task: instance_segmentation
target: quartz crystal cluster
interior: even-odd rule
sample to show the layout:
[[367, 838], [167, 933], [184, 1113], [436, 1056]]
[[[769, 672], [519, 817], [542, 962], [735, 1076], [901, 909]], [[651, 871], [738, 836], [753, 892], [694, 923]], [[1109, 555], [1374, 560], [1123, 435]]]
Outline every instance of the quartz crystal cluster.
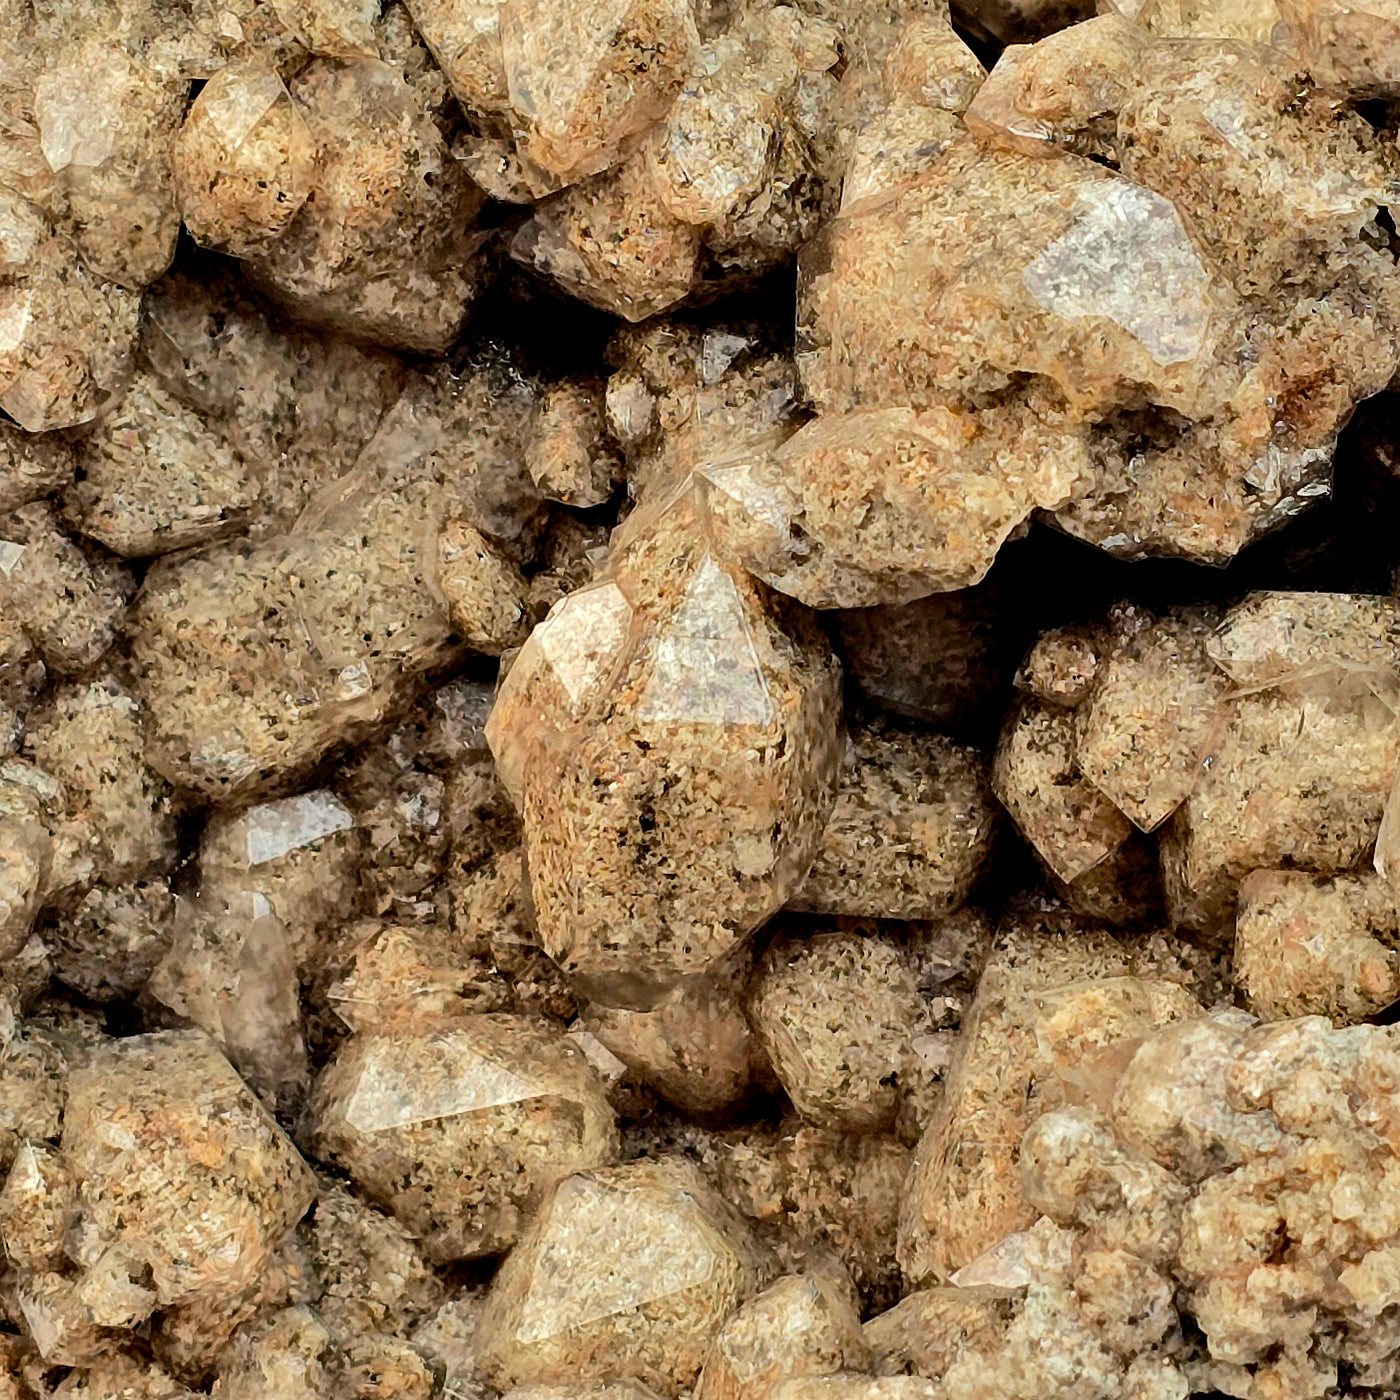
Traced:
[[1393, 0], [1100, 0], [754, 0], [0, 0], [0, 1400], [1335, 1400], [1400, 1394], [1400, 399], [1400, 14]]

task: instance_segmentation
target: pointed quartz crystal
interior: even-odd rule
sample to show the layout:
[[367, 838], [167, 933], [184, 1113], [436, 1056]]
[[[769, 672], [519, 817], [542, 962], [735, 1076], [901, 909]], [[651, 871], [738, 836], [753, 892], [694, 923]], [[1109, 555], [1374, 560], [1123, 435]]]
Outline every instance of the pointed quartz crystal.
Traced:
[[478, 1326], [478, 1356], [489, 1378], [502, 1389], [521, 1384], [635, 1378], [672, 1397], [694, 1378], [713, 1335], [737, 1305], [765, 1280], [766, 1260], [742, 1219], [719, 1197], [689, 1162], [666, 1158], [569, 1176], [559, 1183], [497, 1275]]
[[838, 758], [839, 674], [829, 650], [805, 620], [774, 609], [750, 579], [716, 552], [706, 531], [702, 494], [690, 480], [659, 507], [645, 503], [629, 520], [604, 580], [563, 600], [530, 639], [508, 677], [487, 730], [507, 784], [521, 800], [531, 888], [542, 944], [588, 997], [605, 1005], [649, 1006], [684, 976], [705, 970], [788, 899], [809, 866], [833, 799]]
[[687, 75], [700, 44], [689, 0], [575, 0], [565, 5], [553, 0], [506, 0], [499, 19], [510, 102], [527, 127], [526, 156], [569, 182], [614, 165], [627, 146], [663, 116]]
[[189, 110], [174, 148], [175, 182], [184, 222], [198, 243], [242, 257], [267, 249], [276, 239], [310, 196], [315, 173], [315, 146], [307, 125], [275, 69], [258, 57], [226, 67], [207, 82]]

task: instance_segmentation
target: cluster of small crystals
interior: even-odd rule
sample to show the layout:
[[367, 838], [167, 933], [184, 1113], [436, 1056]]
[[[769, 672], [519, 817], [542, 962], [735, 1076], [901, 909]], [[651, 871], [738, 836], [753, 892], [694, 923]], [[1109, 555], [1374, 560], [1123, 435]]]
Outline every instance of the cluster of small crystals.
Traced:
[[1100, 0], [749, 0], [0, 0], [0, 1400], [1317, 1400], [1400, 1393], [1400, 791], [1400, 441], [1386, 389], [1400, 368], [1400, 11], [1395, 0]]

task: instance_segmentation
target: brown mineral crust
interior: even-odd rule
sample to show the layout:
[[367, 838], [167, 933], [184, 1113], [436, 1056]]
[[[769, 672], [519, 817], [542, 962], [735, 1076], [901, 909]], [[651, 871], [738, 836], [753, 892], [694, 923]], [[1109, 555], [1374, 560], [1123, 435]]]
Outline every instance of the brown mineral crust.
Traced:
[[841, 33], [828, 18], [805, 14], [798, 7], [780, 6], [750, 12], [704, 45], [683, 88], [646, 143], [649, 166], [668, 208], [680, 219], [698, 226], [711, 225], [706, 241], [718, 252], [733, 254], [783, 255], [815, 231], [811, 217], [822, 217], [834, 192], [809, 174], [803, 190], [794, 197], [789, 166], [796, 153], [798, 166], [820, 167], [818, 151], [827, 117], [820, 96], [840, 55]]
[[760, 578], [811, 607], [855, 607], [908, 602], [929, 593], [965, 588], [980, 583], [1006, 539], [1037, 506], [1054, 510], [1091, 482], [1091, 469], [1083, 435], [1073, 429], [1041, 424], [1022, 412], [992, 412], [977, 416], [940, 407], [917, 414], [906, 408], [884, 408], [821, 416], [767, 456], [718, 462], [703, 468], [720, 537]]
[[1383, 697], [1400, 667], [1400, 602], [1389, 597], [1342, 593], [1266, 591], [1254, 594], [1231, 610], [1207, 651], [1239, 689], [1249, 692], [1280, 685], [1299, 695], [1314, 692], [1327, 695], [1350, 682], [1357, 696], [1376, 686]]
[[360, 1034], [347, 1043], [319, 1079], [311, 1108], [312, 1136], [318, 1151], [345, 1168], [367, 1193], [404, 1221], [423, 1240], [426, 1251], [438, 1262], [496, 1253], [511, 1246], [548, 1185], [571, 1172], [613, 1161], [619, 1146], [613, 1116], [596, 1076], [575, 1047], [544, 1022], [525, 1017], [484, 1015], [392, 1026]]
[[1220, 737], [1229, 683], [1206, 652], [1209, 639], [1220, 618], [1212, 609], [1185, 610], [1159, 619], [1139, 608], [1123, 605], [1109, 617], [1107, 645], [1091, 697], [1077, 714], [1076, 760], [1081, 772], [1144, 832], [1156, 829], [1188, 797], [1202, 770], [1202, 761]]
[[557, 687], [552, 715], [509, 703], [490, 736], [509, 785], [523, 771], [523, 816], [531, 892], [543, 947], [591, 999], [607, 1004], [646, 1007], [682, 977], [703, 971], [786, 902], [810, 863], [834, 797], [839, 689], [836, 663], [810, 620], [776, 608], [753, 581], [716, 555], [696, 517], [693, 485], [657, 510], [635, 513], [615, 554], [615, 578], [589, 595], [598, 612], [591, 628], [542, 641], [520, 683], [533, 679]]
[[786, 1275], [737, 1310], [712, 1341], [694, 1393], [698, 1400], [765, 1400], [774, 1386], [791, 1376], [829, 1374], [867, 1369], [868, 1355], [848, 1283], [819, 1272], [806, 1275]]
[[123, 1352], [109, 1341], [104, 1355], [94, 1358], [85, 1369], [71, 1371], [52, 1393], [62, 1400], [194, 1400], [195, 1393], [180, 1384], [160, 1367]]
[[318, 152], [314, 189], [276, 244], [248, 265], [253, 277], [299, 319], [311, 325], [406, 350], [441, 354], [455, 339], [486, 275], [476, 255], [481, 239], [471, 227], [483, 197], [458, 169], [431, 119], [419, 111], [401, 73], [381, 61], [369, 58], [345, 62], [316, 60], [293, 80], [292, 97], [304, 114]]
[[940, 1109], [920, 1144], [903, 1200], [899, 1228], [899, 1261], [911, 1283], [944, 1281], [1006, 1236], [1030, 1226], [1036, 1215], [1025, 1200], [1015, 1168], [1018, 1138], [1038, 1113], [1063, 1104], [1070, 1092], [1092, 1092], [1103, 1073], [1098, 1062], [1122, 1053], [1115, 1043], [1131, 1044], [1164, 1023], [1199, 1014], [1199, 1005], [1186, 989], [1156, 977], [1131, 975], [1126, 949], [1106, 936], [1081, 929], [1073, 939], [1063, 939], [1053, 927], [1028, 925], [1005, 931], [966, 1017]]
[[0, 953], [11, 957], [24, 946], [50, 888], [55, 846], [50, 833], [50, 813], [42, 796], [24, 779], [24, 769], [6, 764], [0, 789], [0, 915]]
[[184, 223], [198, 243], [240, 257], [256, 256], [272, 245], [309, 197], [315, 177], [316, 149], [309, 129], [276, 70], [260, 56], [231, 64], [208, 80], [190, 107], [173, 150], [175, 188]]
[[42, 936], [51, 958], [55, 977], [88, 999], [104, 1003], [135, 998], [171, 944], [175, 899], [165, 878], [154, 876], [124, 884], [101, 884], [90, 890], [76, 907], [43, 926]]
[[851, 1132], [878, 1132], [892, 1126], [915, 1039], [928, 1028], [924, 1007], [910, 969], [890, 941], [856, 932], [832, 932], [776, 941], [760, 963], [749, 1005], [749, 1015], [777, 1076], [802, 1118], [816, 1127]]
[[900, 1293], [899, 1272], [894, 1255], [894, 1238], [902, 1194], [910, 1166], [910, 1152], [894, 1137], [881, 1134], [858, 1134], [798, 1127], [790, 1131], [737, 1130], [723, 1138], [715, 1171], [720, 1191], [741, 1212], [803, 1246], [835, 1252], [864, 1296], [878, 1307], [893, 1305]]
[[1015, 708], [999, 743], [992, 768], [992, 789], [1016, 826], [1057, 880], [1073, 883], [1108, 858], [1132, 835], [1133, 826], [1115, 804], [1081, 775], [1077, 760], [1077, 724], [1075, 712], [1027, 697]]
[[991, 853], [996, 817], [983, 757], [975, 750], [956, 745], [941, 736], [876, 722], [857, 729], [850, 739], [835, 803], [811, 868], [788, 907], [818, 914], [910, 920], [938, 918], [962, 905]]
[[42, 708], [31, 715], [25, 740], [25, 755], [61, 786], [65, 799], [61, 816], [67, 840], [79, 842], [91, 868], [87, 882], [113, 886], [169, 870], [178, 856], [175, 822], [169, 785], [146, 764], [141, 703], [115, 678], [106, 676], [87, 684], [70, 684], [50, 692]]
[[741, 1105], [763, 1055], [750, 1026], [732, 976], [722, 974], [687, 979], [647, 1012], [603, 1007], [591, 1009], [584, 1022], [589, 1032], [661, 1096], [688, 1115], [704, 1118]]
[[528, 1230], [495, 1277], [478, 1327], [478, 1354], [487, 1377], [501, 1389], [522, 1383], [637, 1379], [664, 1396], [676, 1396], [698, 1373], [712, 1338], [737, 1305], [766, 1282], [771, 1263], [743, 1221], [689, 1162], [665, 1157], [566, 1177], [545, 1198]]
[[965, 129], [954, 113], [909, 97], [898, 96], [863, 123], [851, 144], [849, 159], [842, 182], [841, 215], [852, 218], [921, 178], [932, 160], [950, 148]]
[[[1329, 95], [1305, 90], [1300, 101], [1295, 62], [1270, 49], [1208, 40], [1151, 46], [1136, 83], [1116, 115], [1123, 173], [1173, 201], [1241, 291], [1263, 291], [1306, 268], [1320, 248], [1350, 245], [1345, 261], [1380, 292], [1394, 316], [1394, 293], [1382, 290], [1394, 280], [1388, 261], [1372, 260], [1357, 236], [1385, 202], [1395, 163], [1380, 134]], [[1287, 198], [1292, 215], [1283, 225], [1269, 220], [1260, 206], [1270, 196]], [[1285, 308], [1288, 292], [1279, 288]]]
[[506, 0], [499, 17], [505, 75], [511, 103], [525, 128], [524, 151], [528, 158], [569, 182], [612, 166], [666, 110], [687, 75], [699, 45], [691, 6], [683, 0], [602, 0], [569, 12], [542, 0]]
[[932, 595], [904, 605], [842, 610], [836, 614], [841, 659], [846, 676], [875, 706], [954, 733], [973, 733], [983, 729], [1002, 688], [1004, 639], [994, 593], [979, 588]]
[[1391, 887], [1380, 877], [1368, 874], [1321, 877], [1285, 870], [1255, 870], [1241, 882], [1234, 946], [1234, 968], [1248, 1008], [1265, 1021], [1305, 1015], [1325, 1015], [1342, 1024], [1369, 1018], [1400, 997], [1400, 917]]
[[700, 243], [699, 230], [670, 214], [657, 190], [643, 156], [637, 155], [540, 203], [512, 240], [511, 256], [553, 279], [575, 298], [630, 321], [644, 321], [687, 298], [696, 277]]
[[18, 750], [28, 712], [35, 704], [47, 681], [47, 669], [16, 619], [0, 619], [0, 756], [11, 754]]
[[71, 1075], [60, 1150], [75, 1182], [76, 1227], [82, 1242], [76, 1262], [91, 1270], [109, 1255], [149, 1272], [152, 1305], [166, 1306], [248, 1285], [315, 1198], [315, 1179], [292, 1145], [210, 1042], [202, 1034], [179, 1032], [131, 1037], [96, 1049]]
[[0, 512], [7, 513], [64, 487], [72, 480], [75, 467], [72, 446], [64, 435], [28, 432], [8, 422], [0, 422]]
[[89, 557], [60, 532], [55, 514], [48, 502], [34, 501], [0, 518], [0, 603], [9, 617], [19, 623], [51, 671], [60, 677], [80, 674], [96, 664], [112, 644], [131, 590], [127, 574], [119, 565], [106, 559]]
[[261, 488], [255, 472], [215, 429], [168, 393], [153, 375], [140, 374], [117, 406], [102, 416], [94, 430], [80, 441], [77, 453], [78, 480], [65, 495], [65, 516], [75, 529], [128, 559], [167, 553], [240, 532], [256, 506]]
[[34, 113], [44, 157], [54, 174], [55, 203], [61, 225], [71, 228], [74, 243], [90, 272], [120, 285], [138, 290], [163, 275], [174, 255], [180, 220], [171, 167], [172, 146], [187, 101], [188, 82], [131, 57], [118, 43], [91, 29], [66, 35], [67, 42], [51, 54], [34, 90]]

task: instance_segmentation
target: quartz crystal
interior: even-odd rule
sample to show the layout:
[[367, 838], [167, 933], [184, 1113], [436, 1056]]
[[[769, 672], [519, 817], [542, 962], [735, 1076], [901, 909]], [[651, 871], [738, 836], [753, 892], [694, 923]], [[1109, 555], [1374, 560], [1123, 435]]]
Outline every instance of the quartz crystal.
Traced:
[[1081, 434], [1030, 421], [1017, 413], [960, 414], [941, 407], [919, 414], [899, 407], [821, 416], [765, 458], [717, 462], [704, 468], [722, 538], [761, 579], [810, 606], [850, 608], [909, 602], [928, 593], [966, 588], [981, 581], [1007, 538], [1035, 508], [1061, 507], [1091, 480], [1091, 466]]
[[368, 732], [420, 685], [423, 674], [448, 660], [457, 649], [446, 600], [436, 587], [437, 539], [421, 520], [435, 488], [428, 484], [400, 493], [387, 489], [342, 490], [304, 531], [259, 545], [233, 544], [173, 560], [151, 571], [131, 616], [132, 646], [140, 687], [149, 709], [152, 762], [179, 785], [212, 794], [251, 796], [313, 765], [331, 748]]
[[699, 44], [690, 5], [678, 0], [590, 0], [569, 11], [539, 0], [505, 0], [499, 20], [506, 83], [512, 105], [526, 127], [524, 151], [529, 159], [568, 182], [614, 165], [628, 145], [662, 115], [687, 74]]
[[[472, 222], [482, 200], [452, 160], [437, 126], [417, 108], [401, 73], [378, 59], [345, 61], [318, 60], [295, 77], [290, 94], [304, 117], [317, 153], [311, 193], [277, 240], [250, 261], [250, 271], [274, 297], [304, 322], [406, 350], [441, 353], [455, 338], [483, 279], [476, 262]], [[275, 145], [263, 161], [274, 179], [281, 161]]]
[[72, 480], [74, 465], [72, 447], [61, 434], [29, 433], [9, 423], [0, 423], [0, 511], [8, 512], [66, 486]]
[[653, 1008], [645, 1011], [600, 1007], [592, 1011], [585, 1022], [591, 1035], [666, 1100], [688, 1114], [701, 1117], [722, 1112], [741, 1102], [763, 1058], [732, 978], [700, 975], [682, 982]]
[[769, 1261], [743, 1222], [688, 1162], [643, 1162], [567, 1176], [549, 1193], [521, 1241], [497, 1273], [478, 1327], [478, 1353], [488, 1377], [503, 1390], [520, 1383], [633, 1378], [655, 1388], [660, 1395], [675, 1395], [692, 1381], [712, 1339], [733, 1309], [766, 1281]]
[[802, 1247], [816, 1253], [835, 1253], [865, 1298], [887, 1307], [900, 1296], [899, 1272], [895, 1259], [894, 1236], [911, 1153], [892, 1135], [814, 1129], [806, 1126], [789, 1131], [738, 1130], [725, 1142], [716, 1172], [723, 1195], [745, 1214], [771, 1229], [778, 1229]]
[[904, 919], [932, 919], [961, 905], [991, 854], [996, 817], [980, 755], [937, 736], [878, 723], [857, 731], [850, 741], [835, 804], [811, 869], [788, 907], [822, 914]]
[[1355, 94], [1394, 96], [1400, 89], [1400, 20], [1389, 0], [1367, 0], [1364, 4], [1342, 3], [1338, 0], [1281, 0], [1279, 11], [1308, 67], [1320, 83]]
[[1037, 1215], [1025, 1199], [1016, 1170], [1016, 1147], [1021, 1134], [1039, 1112], [1060, 1106], [1072, 1084], [1090, 1093], [1122, 1054], [1118, 1043], [1131, 1045], [1163, 1024], [1197, 1015], [1200, 1007], [1187, 989], [1159, 978], [1133, 976], [1124, 948], [1071, 923], [1072, 937], [1065, 939], [1052, 927], [1023, 926], [1002, 930], [1002, 942], [979, 982], [977, 998], [964, 1019], [963, 1042], [938, 1113], [920, 1143], [904, 1197], [899, 1230], [899, 1260], [911, 1282], [946, 1281], [1008, 1235], [1031, 1226]]
[[805, 873], [833, 799], [836, 772], [837, 668], [814, 628], [795, 615], [780, 619], [754, 584], [709, 545], [693, 484], [653, 516], [633, 516], [631, 542], [617, 554], [611, 577], [564, 600], [537, 629], [513, 665], [487, 729], [507, 787], [516, 789], [524, 823], [531, 891], [542, 945], [586, 994], [605, 1004], [646, 1006], [683, 975], [703, 971], [784, 903]]
[[1301, 1015], [1327, 1015], [1340, 1022], [1366, 1019], [1400, 997], [1400, 968], [1395, 947], [1400, 938], [1400, 920], [1390, 886], [1374, 875], [1342, 875], [1330, 879], [1287, 870], [1258, 870], [1241, 881], [1234, 947], [1235, 971], [1249, 1008], [1265, 1021]]
[[309, 1085], [308, 1058], [302, 1030], [296, 958], [293, 942], [265, 899], [255, 893], [213, 914], [201, 908], [181, 908], [171, 947], [153, 972], [147, 987], [154, 999], [208, 1034], [265, 1102], [290, 1112], [301, 1105]]
[[698, 1400], [759, 1400], [787, 1377], [865, 1370], [868, 1355], [853, 1302], [849, 1281], [829, 1272], [785, 1276], [738, 1309], [713, 1340], [695, 1390]]
[[50, 58], [34, 89], [34, 116], [44, 157], [53, 173], [55, 198], [61, 224], [71, 229], [75, 245], [90, 271], [120, 285], [139, 289], [161, 276], [174, 256], [179, 220], [170, 155], [188, 91], [187, 83], [134, 58], [115, 40], [91, 30], [68, 34], [69, 43]]
[[185, 225], [200, 244], [241, 257], [253, 257], [269, 249], [309, 198], [315, 177], [316, 147], [308, 126], [276, 70], [259, 58], [226, 66], [207, 83], [192, 104], [174, 149], [175, 187]]
[[18, 623], [42, 657], [49, 670], [61, 676], [84, 672], [97, 663], [110, 646], [130, 593], [126, 573], [107, 558], [89, 558], [61, 533], [55, 513], [47, 502], [36, 501], [0, 518], [0, 604], [9, 618]]
[[250, 1283], [315, 1197], [315, 1182], [306, 1164], [213, 1045], [199, 1033], [164, 1033], [126, 1039], [101, 1048], [72, 1074], [59, 1150], [74, 1182], [74, 1263], [90, 1274], [113, 1263], [149, 1278], [149, 1310]]
[[260, 488], [254, 471], [222, 435], [166, 391], [153, 375], [139, 375], [117, 407], [105, 413], [77, 450], [78, 480], [67, 493], [65, 515], [77, 531], [126, 558], [136, 558], [167, 553], [239, 532], [256, 506]]
[[330, 791], [315, 789], [293, 796], [214, 816], [205, 829], [199, 851], [200, 901], [209, 914], [247, 917], [254, 911], [279, 923], [298, 969], [313, 967], [331, 931], [353, 911], [355, 882], [363, 854], [363, 839], [351, 810]]
[[512, 1002], [510, 982], [484, 958], [463, 955], [459, 942], [442, 929], [429, 925], [417, 927], [383, 926], [374, 920], [350, 925], [338, 941], [352, 945], [342, 961], [335, 949], [327, 961], [338, 971], [325, 996], [338, 1018], [353, 1031], [387, 1031], [396, 1024], [411, 1025], [416, 1019], [510, 1010]]
[[124, 1000], [137, 995], [168, 948], [172, 938], [175, 903], [167, 879], [152, 877], [118, 886], [97, 885], [75, 907], [44, 926], [43, 937], [57, 979], [97, 1003]]
[[852, 1132], [877, 1131], [891, 1126], [899, 1103], [901, 1084], [908, 1075], [914, 1041], [928, 1026], [912, 974], [894, 947], [877, 936], [832, 931], [774, 943], [761, 964], [750, 1004], [750, 1016], [776, 1073], [801, 1117], [815, 1126]]
[[316, 1149], [344, 1167], [358, 1184], [418, 1234], [431, 1257], [440, 1261], [497, 1253], [513, 1244], [546, 1187], [569, 1172], [610, 1163], [618, 1150], [613, 1115], [593, 1072], [574, 1045], [545, 1025], [526, 1018], [486, 1015], [394, 1026], [357, 1035], [345, 1045], [318, 1081], [311, 1111]]

